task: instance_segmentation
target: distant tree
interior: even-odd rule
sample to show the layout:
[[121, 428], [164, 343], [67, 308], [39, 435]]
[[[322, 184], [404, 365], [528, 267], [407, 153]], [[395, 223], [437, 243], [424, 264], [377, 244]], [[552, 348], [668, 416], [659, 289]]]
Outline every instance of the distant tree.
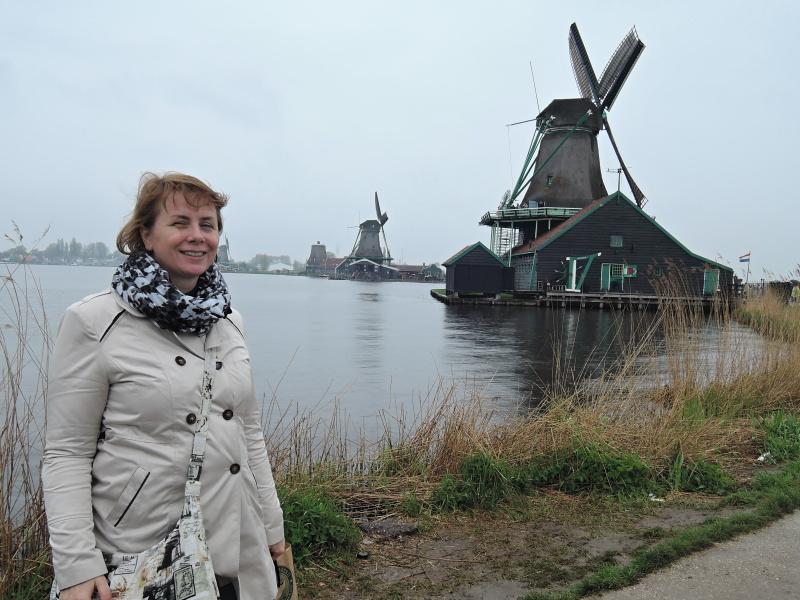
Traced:
[[75, 260], [82, 257], [83, 252], [83, 248], [82, 244], [73, 237], [69, 244], [68, 255], [69, 260]]
[[96, 260], [100, 261], [105, 260], [108, 256], [109, 251], [107, 245], [102, 242], [93, 242], [86, 245], [83, 250], [83, 258], [91, 260]]

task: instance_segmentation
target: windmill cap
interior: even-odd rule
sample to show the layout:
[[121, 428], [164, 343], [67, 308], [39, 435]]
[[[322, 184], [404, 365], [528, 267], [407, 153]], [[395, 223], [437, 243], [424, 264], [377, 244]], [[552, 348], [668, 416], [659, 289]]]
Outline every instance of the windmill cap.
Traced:
[[592, 110], [592, 115], [581, 126], [591, 130], [595, 133], [599, 132], [602, 127], [602, 117], [601, 110], [597, 107], [589, 100], [585, 98], [574, 98], [572, 99], [557, 99], [552, 101], [537, 117], [537, 122], [554, 117], [550, 124], [551, 127], [572, 127], [576, 125], [581, 118], [585, 115], [587, 111]]

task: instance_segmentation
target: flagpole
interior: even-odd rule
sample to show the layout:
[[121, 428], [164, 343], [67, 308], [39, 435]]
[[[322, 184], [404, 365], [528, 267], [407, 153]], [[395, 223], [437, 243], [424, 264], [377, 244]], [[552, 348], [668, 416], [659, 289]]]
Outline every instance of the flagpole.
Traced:
[[748, 281], [749, 281], [750, 265], [751, 251], [748, 251], [748, 258], [747, 269], [745, 285], [747, 285]]

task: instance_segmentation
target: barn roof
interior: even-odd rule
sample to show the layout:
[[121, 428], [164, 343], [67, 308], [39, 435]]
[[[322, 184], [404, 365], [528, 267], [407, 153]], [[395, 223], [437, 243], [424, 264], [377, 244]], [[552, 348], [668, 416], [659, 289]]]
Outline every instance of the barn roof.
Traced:
[[540, 251], [613, 199], [620, 198], [625, 201], [690, 256], [725, 270], [732, 271], [731, 267], [719, 263], [692, 252], [657, 222], [621, 192], [616, 192], [592, 202], [570, 218], [544, 234], [525, 244], [518, 246], [511, 251], [513, 255], [529, 254]]
[[446, 267], [454, 264], [460, 260], [475, 249], [480, 248], [498, 261], [503, 266], [508, 266], [499, 257], [482, 243], [480, 241], [473, 244], [466, 246], [441, 264]]

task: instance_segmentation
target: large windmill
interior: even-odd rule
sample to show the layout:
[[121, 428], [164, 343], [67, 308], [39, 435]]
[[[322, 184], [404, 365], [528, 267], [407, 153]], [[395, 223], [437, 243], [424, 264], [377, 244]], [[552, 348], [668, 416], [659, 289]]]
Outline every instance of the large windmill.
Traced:
[[[535, 117], [536, 129], [516, 184], [505, 194], [496, 210], [483, 215], [479, 224], [491, 226], [491, 254], [479, 244], [474, 244], [447, 261], [447, 294], [475, 293], [492, 294], [504, 291], [547, 298], [564, 306], [570, 302], [583, 307], [588, 302], [620, 306], [638, 296], [639, 307], [643, 298], [656, 299], [673, 276], [688, 297], [706, 302], [728, 295], [735, 280], [731, 268], [691, 252], [642, 209], [646, 199], [625, 164], [612, 133], [607, 115], [645, 47], [632, 28], [617, 47], [598, 79], [576, 25], [569, 27], [568, 44], [572, 68], [582, 97], [554, 100]], [[631, 191], [632, 200], [620, 190], [608, 195], [601, 172], [597, 137], [605, 129]]]
[[624, 163], [610, 128], [606, 113], [612, 106], [644, 47], [633, 28], [623, 39], [610, 59], [598, 82], [577, 28], [573, 22], [569, 32], [569, 54], [582, 98], [555, 99], [536, 116], [536, 129], [520, 173], [513, 188], [503, 196], [496, 212], [487, 212], [479, 222], [492, 227], [490, 248], [511, 265], [511, 249], [541, 236], [559, 225], [595, 200], [607, 195], [600, 166], [597, 136], [602, 129], [606, 130], [637, 204], [643, 206], [645, 198]]
[[[376, 218], [363, 221], [359, 226], [359, 231], [350, 254], [344, 259], [337, 269], [338, 275], [347, 275], [362, 279], [361, 275], [367, 275], [372, 279], [381, 279], [390, 278], [396, 270], [391, 265], [392, 258], [389, 251], [384, 229], [384, 225], [388, 220], [388, 214], [381, 211], [377, 192], [375, 192], [375, 199]], [[381, 246], [381, 238], [383, 238], [383, 246]]]

